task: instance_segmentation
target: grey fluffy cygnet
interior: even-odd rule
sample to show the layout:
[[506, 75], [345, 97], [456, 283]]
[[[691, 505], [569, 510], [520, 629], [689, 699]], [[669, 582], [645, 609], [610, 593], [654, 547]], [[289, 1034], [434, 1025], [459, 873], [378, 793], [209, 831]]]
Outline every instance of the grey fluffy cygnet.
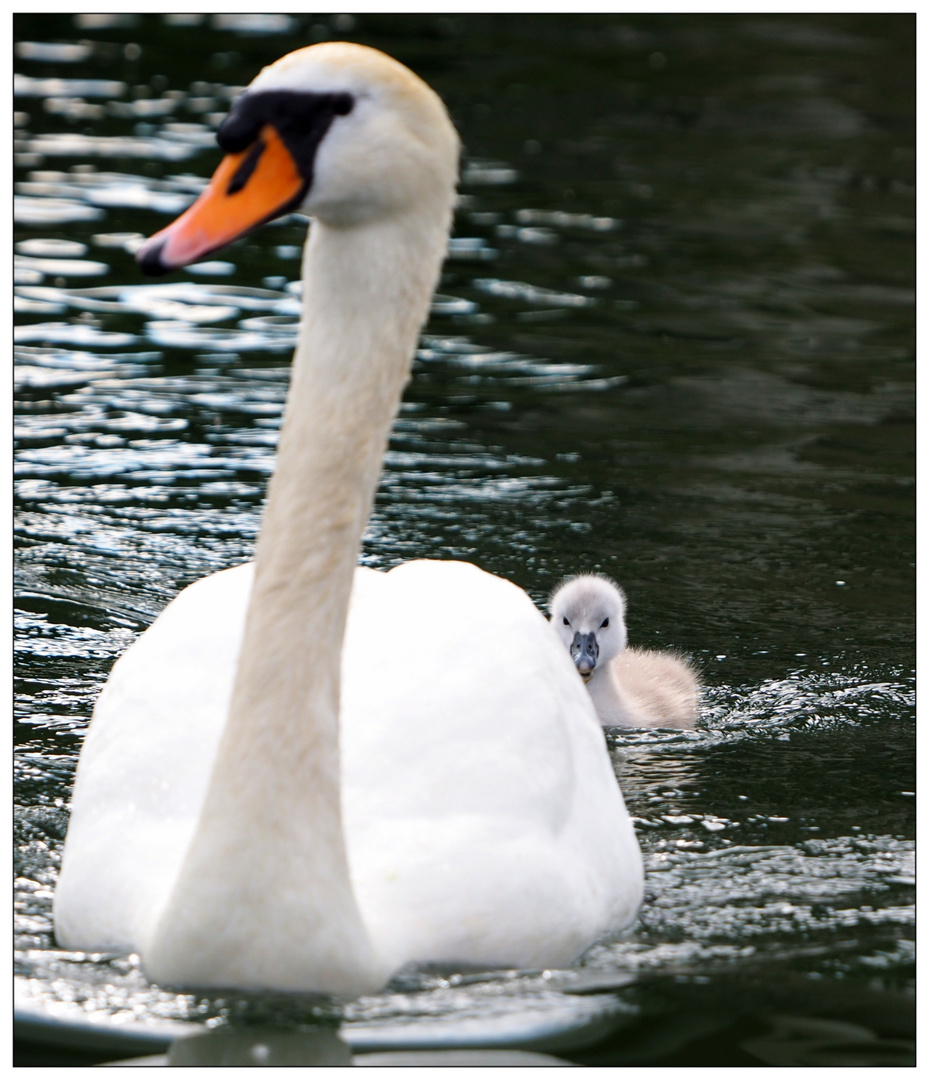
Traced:
[[579, 673], [586, 683], [601, 723], [605, 726], [692, 728], [697, 717], [699, 682], [694, 670], [686, 660], [672, 653], [627, 647], [624, 593], [611, 579], [597, 575], [582, 575], [569, 579], [556, 589], [549, 601], [551, 623], [570, 653]]

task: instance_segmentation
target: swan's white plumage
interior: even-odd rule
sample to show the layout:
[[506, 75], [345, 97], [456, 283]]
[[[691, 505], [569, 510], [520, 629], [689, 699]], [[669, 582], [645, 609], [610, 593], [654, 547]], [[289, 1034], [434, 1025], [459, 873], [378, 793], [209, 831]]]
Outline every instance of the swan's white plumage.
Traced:
[[[253, 87], [352, 92], [356, 105], [323, 139], [304, 208], [316, 217], [304, 257], [305, 308], [280, 446], [254, 564], [214, 574], [184, 590], [117, 663], [99, 700], [81, 756], [55, 908], [56, 935], [66, 947], [135, 949], [151, 977], [173, 983], [358, 993], [378, 986], [402, 963], [437, 961], [543, 966], [567, 963], [602, 933], [630, 923], [643, 894], [641, 856], [589, 699], [549, 627], [522, 590], [464, 563], [413, 562], [383, 574], [354, 567], [390, 427], [440, 264], [454, 197], [457, 138], [437, 96], [394, 61], [359, 46], [326, 45], [298, 51], [260, 74]], [[168, 260], [185, 218], [160, 234]]]
[[[344, 816], [352, 878], [368, 930], [392, 970], [409, 960], [439, 958], [531, 966], [569, 963], [601, 930], [631, 922], [642, 894], [638, 845], [610, 767], [596, 715], [568, 656], [522, 589], [464, 563], [416, 561], [384, 574], [361, 567], [356, 571], [343, 655], [341, 724]], [[143, 951], [167, 898], [197, 820], [225, 719], [253, 573], [251, 563], [204, 577], [183, 591], [116, 664], [98, 702], [84, 749], [73, 803], [68, 858], [80, 870], [58, 896], [56, 930], [61, 940]]]
[[64, 866], [55, 897], [56, 935], [61, 943], [82, 948], [100, 947], [142, 951], [166, 902], [201, 807], [220, 732], [225, 722], [253, 571], [253, 563], [203, 577], [178, 595], [139, 639], [117, 661], [99, 697], [82, 750], [72, 803]]
[[599, 726], [570, 665], [524, 591], [467, 563], [406, 563], [386, 575], [366, 576], [352, 603], [344, 657], [343, 738], [346, 828], [353, 879], [371, 936], [395, 960], [429, 957], [466, 957], [475, 963], [564, 964], [574, 958], [603, 928], [628, 924], [639, 904], [641, 883], [637, 844], [606, 754]]

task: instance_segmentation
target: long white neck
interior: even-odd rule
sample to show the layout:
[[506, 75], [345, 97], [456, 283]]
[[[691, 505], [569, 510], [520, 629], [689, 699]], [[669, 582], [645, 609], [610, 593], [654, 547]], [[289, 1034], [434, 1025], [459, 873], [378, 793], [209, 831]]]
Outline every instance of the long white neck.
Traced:
[[388, 974], [370, 943], [352, 892], [341, 819], [339, 749], [339, 683], [343, 634], [360, 541], [373, 501], [389, 434], [445, 250], [450, 213], [448, 205], [375, 224], [339, 229], [314, 222], [303, 258], [304, 312], [277, 459], [257, 548], [255, 576], [230, 710], [198, 826], [168, 905], [147, 952], [146, 969], [156, 979], [192, 984], [267, 987], [353, 994], [378, 987]]

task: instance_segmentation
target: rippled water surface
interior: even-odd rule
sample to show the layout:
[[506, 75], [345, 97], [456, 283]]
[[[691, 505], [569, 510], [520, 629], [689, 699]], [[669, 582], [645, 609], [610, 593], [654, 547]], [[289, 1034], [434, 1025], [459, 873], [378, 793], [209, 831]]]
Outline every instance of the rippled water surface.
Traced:
[[171, 993], [148, 985], [133, 961], [64, 952], [54, 945], [50, 911], [76, 759], [93, 703], [113, 661], [180, 588], [203, 574], [250, 559], [274, 454], [300, 303], [299, 257], [307, 222], [296, 214], [159, 283], [143, 280], [131, 259], [137, 244], [192, 201], [219, 159], [212, 133], [237, 92], [267, 62], [301, 44], [338, 36], [377, 45], [409, 64], [444, 96], [466, 145], [455, 237], [394, 434], [362, 560], [380, 568], [416, 556], [468, 559], [518, 582], [540, 603], [564, 574], [597, 568], [619, 579], [629, 596], [631, 641], [680, 648], [695, 656], [707, 688], [696, 732], [610, 732], [607, 740], [646, 856], [648, 900], [632, 933], [595, 945], [571, 973], [411, 973], [345, 1011], [350, 1026], [434, 1023], [600, 1004], [618, 1019], [616, 1032], [573, 1058], [591, 1063], [764, 1064], [900, 1064], [912, 1061], [914, 940], [914, 18], [908, 17], [23, 16], [15, 17], [16, 591], [16, 969], [22, 994], [46, 1003], [122, 1017], [235, 1018], [246, 1004]]

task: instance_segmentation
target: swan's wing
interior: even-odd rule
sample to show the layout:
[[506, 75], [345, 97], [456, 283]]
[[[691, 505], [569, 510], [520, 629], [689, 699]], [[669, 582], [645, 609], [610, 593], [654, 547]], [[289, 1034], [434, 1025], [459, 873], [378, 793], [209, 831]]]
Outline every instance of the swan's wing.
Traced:
[[568, 656], [548, 624], [521, 589], [464, 563], [414, 562], [397, 567], [357, 598], [350, 616], [343, 665], [343, 805], [352, 873], [362, 910], [376, 944], [399, 963], [420, 959], [464, 960], [489, 964], [504, 958], [527, 966], [568, 962], [599, 933], [631, 922], [642, 896], [641, 857], [592, 704]]
[[56, 936], [62, 945], [78, 948], [140, 950], [171, 889], [197, 820], [228, 705], [252, 576], [251, 563], [208, 576], [183, 590], [118, 660], [98, 700], [79, 761], [63, 862], [55, 897]]
[[[73, 948], [141, 951], [168, 898], [198, 819], [228, 708], [253, 574], [251, 563], [202, 578], [181, 592], [116, 663], [98, 700], [79, 760], [63, 863], [54, 902], [56, 935], [60, 944]], [[353, 588], [363, 593], [370, 581], [383, 575], [359, 567]]]

